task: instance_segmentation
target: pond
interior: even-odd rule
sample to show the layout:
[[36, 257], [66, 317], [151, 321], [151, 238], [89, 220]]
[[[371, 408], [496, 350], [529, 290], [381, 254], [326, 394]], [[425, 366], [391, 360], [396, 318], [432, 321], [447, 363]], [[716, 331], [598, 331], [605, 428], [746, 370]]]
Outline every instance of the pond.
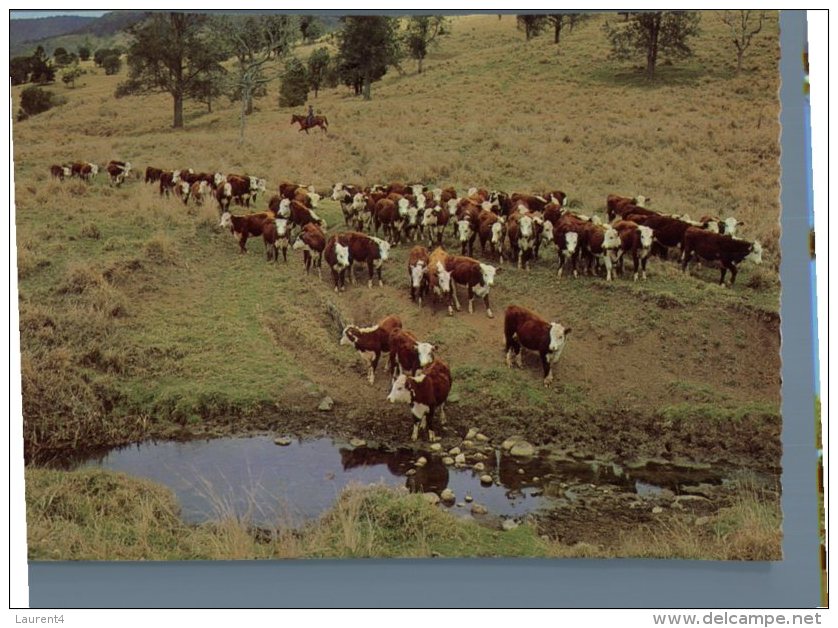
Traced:
[[[574, 485], [610, 485], [639, 495], [652, 494], [668, 487], [676, 490], [681, 483], [722, 482], [719, 476], [709, 471], [675, 472], [671, 469], [648, 469], [627, 472], [619, 465], [551, 456], [543, 452], [537, 457], [519, 460], [500, 450], [489, 450], [483, 471], [444, 465], [441, 452], [354, 446], [344, 441], [327, 438], [292, 441], [288, 446], [278, 446], [270, 435], [180, 442], [149, 442], [113, 450], [71, 465], [75, 467], [99, 467], [151, 480], [171, 488], [180, 503], [185, 522], [196, 523], [233, 516], [261, 527], [296, 526], [329, 510], [344, 487], [354, 484], [380, 484], [439, 494], [446, 488], [454, 491], [456, 501], [447, 508], [453, 515], [472, 516], [468, 497], [487, 508], [489, 513], [505, 518], [519, 518], [528, 513], [551, 508], [557, 493], [572, 497]], [[482, 483], [479, 476], [489, 474], [494, 478], [491, 484]], [[418, 468], [415, 464], [420, 455], [427, 459], [427, 464]]]

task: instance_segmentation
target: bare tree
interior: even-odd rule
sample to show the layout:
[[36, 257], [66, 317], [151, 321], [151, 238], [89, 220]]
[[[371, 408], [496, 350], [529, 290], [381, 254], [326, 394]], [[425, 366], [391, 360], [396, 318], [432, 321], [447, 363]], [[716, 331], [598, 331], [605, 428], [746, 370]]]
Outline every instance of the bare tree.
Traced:
[[765, 11], [749, 10], [728, 10], [717, 12], [723, 23], [727, 25], [732, 36], [734, 45], [737, 51], [737, 65], [736, 74], [738, 75], [741, 71], [744, 54], [746, 50], [750, 45], [752, 38], [761, 31], [764, 23], [765, 15]]

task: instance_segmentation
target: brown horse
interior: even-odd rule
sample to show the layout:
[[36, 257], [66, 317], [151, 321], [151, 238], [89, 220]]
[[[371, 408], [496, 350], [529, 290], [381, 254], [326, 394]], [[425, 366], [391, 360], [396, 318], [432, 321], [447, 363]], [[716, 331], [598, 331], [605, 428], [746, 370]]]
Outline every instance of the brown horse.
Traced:
[[313, 122], [309, 125], [307, 116], [303, 115], [292, 114], [291, 123], [289, 124], [299, 123], [301, 128], [298, 131], [305, 131], [308, 135], [308, 128], [319, 127], [325, 132], [327, 132], [328, 124], [328, 119], [324, 116], [314, 116]]

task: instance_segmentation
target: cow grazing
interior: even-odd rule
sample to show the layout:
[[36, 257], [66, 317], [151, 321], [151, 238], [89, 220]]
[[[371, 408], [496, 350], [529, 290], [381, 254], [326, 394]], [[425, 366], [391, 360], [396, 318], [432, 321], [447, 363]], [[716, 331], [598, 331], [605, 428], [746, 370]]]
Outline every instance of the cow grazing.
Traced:
[[345, 290], [345, 274], [351, 263], [347, 236], [341, 234], [332, 236], [325, 245], [323, 256], [331, 271], [336, 292]]
[[108, 172], [110, 184], [118, 186], [122, 184], [124, 180], [131, 170], [131, 166], [130, 162], [126, 162], [111, 160], [106, 166], [106, 171]]
[[341, 235], [346, 237], [348, 242], [350, 259], [350, 280], [355, 284], [354, 269], [354, 263], [366, 263], [368, 270], [368, 287], [372, 289], [373, 273], [377, 274], [379, 286], [383, 286], [383, 281], [381, 275], [381, 268], [383, 264], [389, 257], [390, 244], [386, 241], [357, 232], [347, 232]]
[[606, 201], [607, 217], [609, 222], [613, 221], [617, 215], [622, 216], [626, 216], [633, 209], [639, 208], [644, 209], [646, 205], [651, 199], [641, 196], [637, 196], [632, 198], [609, 194]]
[[229, 212], [224, 212], [221, 218], [220, 227], [225, 228], [229, 228], [232, 234], [238, 239], [241, 253], [246, 253], [246, 243], [249, 236], [257, 237], [262, 235], [265, 223], [275, 221], [275, 215], [271, 212], [265, 212], [240, 216], [233, 215]]
[[392, 315], [384, 318], [377, 325], [366, 328], [362, 328], [352, 325], [345, 327], [340, 340], [340, 344], [353, 346], [360, 353], [367, 363], [368, 371], [367, 377], [370, 384], [374, 383], [375, 373], [381, 353], [390, 353], [390, 340], [391, 334], [402, 327], [401, 319], [397, 316]]
[[629, 221], [622, 220], [614, 223], [612, 227], [618, 231], [621, 241], [618, 265], [619, 272], [622, 273], [624, 255], [629, 252], [632, 256], [634, 267], [633, 281], [638, 280], [638, 266], [642, 267], [642, 279], [646, 281], [646, 266], [653, 242], [653, 233], [650, 227]]
[[418, 302], [421, 307], [424, 295], [427, 294], [429, 286], [428, 268], [429, 260], [429, 254], [427, 248], [420, 246], [415, 246], [409, 251], [408, 268], [408, 272], [410, 284], [411, 300], [416, 302], [418, 296]]
[[322, 278], [321, 271], [321, 267], [323, 254], [326, 244], [326, 239], [324, 233], [316, 223], [309, 223], [303, 227], [292, 247], [295, 250], [302, 250], [304, 266], [307, 274], [308, 274], [312, 266], [317, 266], [318, 276]]
[[544, 378], [544, 385], [548, 386], [553, 380], [553, 366], [558, 360], [565, 346], [567, 338], [572, 329], [557, 322], [548, 322], [532, 311], [516, 305], [511, 305], [506, 309], [504, 323], [504, 330], [506, 345], [506, 363], [511, 369], [514, 359], [518, 366], [522, 366], [521, 347], [537, 352], [540, 356]]
[[490, 265], [481, 263], [472, 258], [460, 256], [448, 256], [445, 267], [451, 276], [451, 292], [455, 307], [459, 311], [460, 305], [457, 293], [457, 284], [466, 285], [468, 293], [469, 313], [474, 311], [473, 305], [474, 295], [481, 297], [486, 308], [486, 313], [489, 318], [493, 318], [493, 313], [490, 306], [488, 295], [496, 275], [501, 270]]
[[159, 195], [168, 197], [175, 189], [175, 187], [180, 181], [180, 173], [177, 171], [165, 171], [160, 174], [159, 181]]
[[738, 272], [737, 265], [745, 260], [758, 264], [762, 263], [762, 248], [759, 242], [748, 242], [694, 227], [690, 227], [685, 231], [682, 248], [683, 249], [682, 268], [686, 273], [687, 265], [693, 256], [708, 262], [718, 262], [721, 268], [720, 285], [725, 285], [724, 280], [727, 270], [731, 270], [731, 288]]
[[145, 183], [154, 182], [158, 182], [160, 179], [164, 171], [161, 169], [150, 166], [148, 166], [145, 171], [145, 175], [144, 180]]
[[390, 393], [386, 399], [392, 403], [412, 403], [412, 414], [414, 421], [412, 436], [413, 441], [418, 440], [419, 429], [427, 429], [429, 441], [437, 440], [434, 425], [434, 413], [439, 410], [440, 423], [444, 422], [444, 405], [447, 400], [452, 384], [451, 374], [447, 365], [441, 359], [435, 359], [431, 364], [423, 368], [417, 376], [400, 375], [394, 380]]
[[71, 176], [71, 170], [69, 167], [60, 165], [52, 165], [50, 168], [50, 173], [52, 177], [62, 180]]
[[404, 329], [399, 329], [392, 332], [389, 339], [390, 351], [389, 370], [392, 379], [401, 374], [414, 375], [419, 369], [428, 365], [433, 361], [436, 348], [433, 344], [426, 342], [419, 342], [414, 334]]

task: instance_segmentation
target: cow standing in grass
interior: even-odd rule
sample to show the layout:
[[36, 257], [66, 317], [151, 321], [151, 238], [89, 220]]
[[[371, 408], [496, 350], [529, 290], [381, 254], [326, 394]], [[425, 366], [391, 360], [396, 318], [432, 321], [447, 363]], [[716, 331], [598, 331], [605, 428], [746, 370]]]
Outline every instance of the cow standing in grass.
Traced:
[[376, 369], [382, 353], [390, 353], [390, 336], [396, 331], [402, 328], [402, 321], [398, 316], [392, 315], [384, 318], [375, 326], [363, 328], [352, 325], [343, 328], [340, 344], [354, 347], [361, 355], [367, 364], [367, 376], [370, 384], [374, 383]]
[[549, 323], [532, 311], [516, 305], [511, 305], [506, 309], [504, 323], [504, 330], [506, 345], [506, 363], [511, 368], [514, 361], [520, 368], [522, 364], [521, 351], [522, 347], [538, 353], [542, 364], [544, 379], [543, 384], [547, 386], [553, 381], [553, 366], [558, 360], [565, 346], [567, 337], [572, 330], [555, 321]]

